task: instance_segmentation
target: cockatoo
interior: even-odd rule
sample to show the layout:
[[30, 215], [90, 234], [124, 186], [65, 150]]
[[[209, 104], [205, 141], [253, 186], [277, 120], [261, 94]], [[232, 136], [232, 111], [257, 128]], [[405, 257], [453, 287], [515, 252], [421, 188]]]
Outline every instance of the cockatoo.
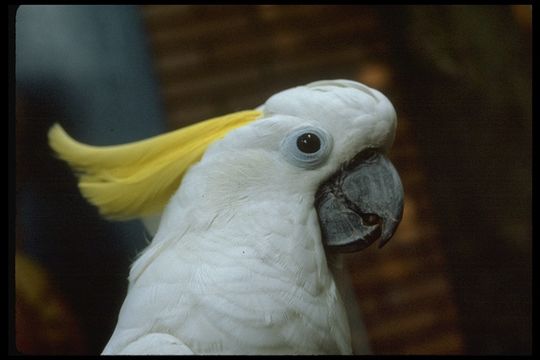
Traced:
[[57, 124], [49, 131], [51, 147], [80, 174], [79, 186], [83, 195], [107, 217], [114, 219], [142, 217], [163, 211], [157, 233], [130, 268], [128, 292], [120, 311], [117, 325], [102, 354], [352, 354], [350, 327], [333, 268], [337, 253], [361, 250], [378, 240], [381, 247], [391, 238], [401, 220], [403, 209], [403, 188], [396, 170], [386, 156], [394, 139], [396, 124], [396, 113], [391, 103], [381, 92], [351, 80], [327, 80], [296, 87], [275, 94], [256, 110], [244, 111], [209, 120], [159, 136], [131, 144], [99, 148], [81, 144], [72, 139]]

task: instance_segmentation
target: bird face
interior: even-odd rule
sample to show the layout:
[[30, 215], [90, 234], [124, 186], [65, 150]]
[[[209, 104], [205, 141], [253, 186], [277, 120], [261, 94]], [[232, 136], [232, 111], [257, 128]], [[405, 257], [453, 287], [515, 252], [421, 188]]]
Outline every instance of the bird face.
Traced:
[[269, 99], [264, 108], [265, 114], [283, 114], [304, 119], [304, 123], [295, 127], [284, 138], [281, 144], [281, 155], [292, 165], [315, 173], [317, 188], [314, 195], [314, 205], [317, 211], [323, 241], [327, 249], [346, 252], [361, 250], [378, 240], [380, 248], [392, 237], [402, 217], [403, 209], [403, 189], [398, 173], [385, 154], [393, 141], [396, 124], [396, 116], [392, 105], [384, 95], [359, 83], [343, 80], [317, 82], [280, 93]]
[[398, 173], [385, 155], [393, 141], [396, 124], [396, 115], [393, 107], [387, 98], [379, 92], [356, 82], [343, 80], [317, 82], [283, 91], [272, 96], [261, 108], [263, 116], [254, 122], [233, 131], [209, 148], [199, 166], [204, 168], [205, 182], [211, 186], [204, 189], [205, 194], [219, 192], [220, 196], [212, 197], [221, 203], [214, 207], [229, 207], [235, 203], [235, 198], [265, 201], [270, 198], [297, 199], [308, 199], [304, 203], [307, 208], [316, 208], [324, 245], [331, 250], [352, 251], [363, 249], [378, 239], [383, 246], [394, 233], [401, 219], [403, 210], [403, 189]]

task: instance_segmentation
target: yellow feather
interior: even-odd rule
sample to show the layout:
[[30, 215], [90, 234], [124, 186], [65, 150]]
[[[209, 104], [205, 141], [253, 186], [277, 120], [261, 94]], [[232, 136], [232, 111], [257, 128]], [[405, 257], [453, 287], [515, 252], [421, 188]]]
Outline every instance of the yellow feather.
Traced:
[[136, 142], [113, 146], [91, 146], [78, 142], [69, 136], [59, 124], [53, 125], [49, 131], [49, 143], [59, 157], [68, 163], [79, 176], [79, 188], [84, 197], [91, 203], [96, 206], [104, 217], [116, 220], [125, 220], [153, 214], [161, 212], [170, 198], [179, 186], [183, 176], [190, 166], [199, 161], [209, 145], [234, 129], [245, 125], [261, 116], [261, 111], [250, 110], [234, 113], [200, 122], [171, 132]]

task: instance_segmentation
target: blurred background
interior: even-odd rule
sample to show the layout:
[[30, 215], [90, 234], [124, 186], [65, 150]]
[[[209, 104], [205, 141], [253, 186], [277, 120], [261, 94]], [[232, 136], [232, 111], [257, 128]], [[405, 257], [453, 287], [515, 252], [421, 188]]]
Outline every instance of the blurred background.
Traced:
[[531, 354], [532, 346], [531, 194], [532, 190], [532, 6], [397, 6], [269, 5], [33, 6], [19, 6], [15, 16], [16, 230], [14, 276], [13, 350], [29, 354], [99, 354], [112, 333], [127, 287], [128, 266], [146, 243], [143, 227], [139, 221], [113, 223], [104, 220], [80, 197], [75, 178], [66, 165], [54, 158], [46, 143], [46, 130], [57, 121], [76, 139], [95, 145], [117, 144], [138, 140], [211, 117], [258, 106], [275, 92], [316, 80], [342, 78], [356, 80], [383, 91], [394, 104], [398, 114], [398, 129], [391, 157], [402, 178], [406, 194], [404, 218], [393, 240], [381, 251], [374, 247], [346, 257], [356, 297], [373, 354]]

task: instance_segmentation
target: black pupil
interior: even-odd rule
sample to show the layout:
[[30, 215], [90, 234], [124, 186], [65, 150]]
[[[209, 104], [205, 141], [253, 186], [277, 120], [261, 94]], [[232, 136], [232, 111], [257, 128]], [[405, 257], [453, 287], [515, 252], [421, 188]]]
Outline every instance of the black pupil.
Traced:
[[297, 146], [299, 150], [305, 153], [313, 153], [317, 152], [320, 148], [321, 144], [320, 140], [318, 136], [312, 133], [305, 133], [298, 137], [297, 142]]

